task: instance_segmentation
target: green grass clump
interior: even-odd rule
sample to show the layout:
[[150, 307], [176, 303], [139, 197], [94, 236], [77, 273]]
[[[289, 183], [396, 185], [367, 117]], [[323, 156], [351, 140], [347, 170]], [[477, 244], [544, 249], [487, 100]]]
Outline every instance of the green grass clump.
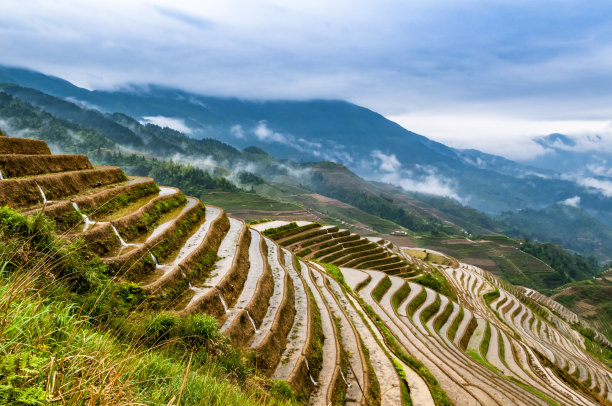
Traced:
[[459, 326], [463, 319], [465, 314], [463, 309], [465, 308], [461, 307], [459, 313], [449, 328], [448, 333], [448, 338], [452, 341], [453, 341], [457, 332]]
[[296, 253], [295, 254], [296, 257], [303, 257], [311, 253], [313, 251], [309, 248], [304, 248], [306, 249], [301, 250]]
[[301, 232], [320, 227], [320, 223], [313, 223], [302, 226], [298, 226], [294, 221], [290, 223], [276, 228], [265, 229], [262, 234], [274, 240], [278, 240], [297, 234]]
[[372, 290], [372, 295], [374, 299], [378, 302], [379, 302], [392, 285], [392, 283], [389, 277], [385, 276], [377, 285], [373, 291]]
[[500, 297], [500, 291], [497, 289], [494, 290], [494, 291], [484, 294], [483, 297], [487, 305], [490, 306], [492, 301]]
[[483, 357], [487, 357], [486, 356], [490, 342], [491, 336], [491, 326], [487, 321], [487, 326], [486, 326], [483, 338], [480, 345], [480, 352], [482, 356]]
[[410, 292], [410, 286], [408, 282], [406, 282], [393, 296], [391, 301], [393, 307], [397, 312], [399, 304], [403, 302], [408, 296]]
[[439, 295], [436, 295], [436, 300], [421, 313], [421, 320], [423, 325], [427, 328], [426, 323], [439, 309], [441, 301]]
[[315, 261], [316, 262], [321, 265], [326, 269], [328, 274], [334, 278], [340, 285], [348, 291], [349, 291], [350, 293], [351, 289], [346, 282], [343, 275], [341, 271], [336, 265]]
[[436, 319], [434, 323], [434, 327], [435, 331], [439, 331], [441, 328], [446, 322], [452, 313], [453, 311], [454, 305], [453, 307], [453, 302], [449, 302], [446, 307], [442, 314]]
[[408, 315], [412, 316], [415, 312], [425, 301], [427, 297], [427, 294], [426, 289], [423, 289], [410, 303], [407, 307], [406, 311]]
[[436, 270], [431, 271], [433, 272], [426, 273], [412, 280], [414, 282], [418, 283], [446, 296], [452, 300], [457, 301], [457, 296], [455, 292], [450, 284], [442, 274]]
[[357, 292], [359, 291], [369, 284], [372, 278], [370, 277], [372, 276], [368, 274], [367, 278], [360, 282], [355, 288], [355, 292]]

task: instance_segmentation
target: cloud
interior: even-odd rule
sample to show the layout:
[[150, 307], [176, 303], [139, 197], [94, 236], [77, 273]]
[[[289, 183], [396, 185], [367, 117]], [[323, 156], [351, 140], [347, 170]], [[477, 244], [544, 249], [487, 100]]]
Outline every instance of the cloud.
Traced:
[[268, 142], [276, 142], [286, 144], [290, 143], [289, 142], [286, 136], [280, 133], [275, 132], [268, 128], [266, 121], [260, 121], [254, 131], [255, 135], [259, 141]]
[[579, 207], [581, 201], [581, 197], [579, 196], [575, 196], [570, 198], [569, 198], [562, 201], [560, 203], [568, 206], [577, 207], [575, 208]]
[[593, 120], [547, 120], [504, 116], [492, 111], [482, 110], [477, 115], [471, 112], [469, 107], [464, 110], [460, 109], [455, 112], [425, 111], [418, 111], [404, 115], [386, 117], [406, 128], [452, 147], [461, 149], [476, 148], [482, 151], [516, 160], [527, 160], [550, 153], [551, 149], [535, 141], [543, 135], [559, 132], [568, 135], [577, 142], [576, 150], [612, 148], [612, 137], [607, 135], [603, 138], [597, 138], [594, 134], [606, 132], [609, 125], [609, 119]]
[[157, 125], [161, 127], [167, 127], [186, 134], [192, 134], [192, 129], [187, 126], [182, 119], [160, 116], [146, 116], [142, 118], [141, 123], [144, 124], [149, 124], [149, 123]]
[[[544, 152], [530, 143], [519, 145], [531, 136], [565, 131], [573, 122], [582, 123], [579, 131], [592, 129], [590, 122], [612, 118], [612, 36], [609, 21], [612, 8], [610, 1], [594, 0], [586, 8], [580, 1], [565, 1], [562, 8], [550, 0], [540, 2], [497, 0], [488, 2], [445, 0], [422, 2], [348, 0], [283, 2], [276, 0], [238, 0], [226, 2], [151, 0], [88, 2], [61, 0], [50, 2], [3, 2], [0, 18], [0, 63], [31, 68], [63, 77], [85, 88], [108, 89], [130, 84], [158, 83], [207, 94], [262, 99], [342, 98], [358, 103], [391, 117], [408, 116], [407, 128], [463, 148], [478, 147], [510, 157], [523, 157]], [[530, 124], [560, 123], [537, 128]]]
[[384, 182], [399, 186], [405, 190], [453, 198], [461, 202], [464, 201], [458, 194], [453, 186], [453, 182], [438, 175], [436, 169], [432, 167], [420, 167], [422, 173], [417, 175], [414, 171], [405, 171], [388, 173], [383, 175], [380, 180]]
[[[595, 163], [587, 164], [586, 169], [596, 176], [612, 177], [612, 167], [608, 164], [607, 160], [599, 158], [601, 159], [595, 159], [598, 161]], [[598, 157], [593, 157], [596, 158]]]
[[376, 159], [380, 160], [380, 170], [387, 172], [396, 172], [401, 168], [401, 164], [397, 158], [394, 154], [387, 155], [378, 150], [374, 150], [371, 155]]
[[240, 139], [244, 139], [245, 138], [245, 134], [243, 129], [241, 125], [235, 125], [230, 128], [230, 134], [236, 138]]
[[607, 197], [612, 197], [612, 181], [598, 179], [592, 178], [586, 177], [588, 178], [578, 178], [577, 183], [588, 188], [590, 188], [598, 192]]

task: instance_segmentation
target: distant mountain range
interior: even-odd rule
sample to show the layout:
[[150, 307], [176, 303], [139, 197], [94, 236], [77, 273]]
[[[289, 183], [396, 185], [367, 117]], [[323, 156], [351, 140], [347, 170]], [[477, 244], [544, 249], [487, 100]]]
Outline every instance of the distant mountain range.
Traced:
[[[332, 100], [286, 101], [260, 101], [204, 96], [154, 85], [127, 88], [111, 91], [92, 91], [78, 87], [62, 79], [19, 68], [0, 67], [0, 82], [19, 85], [3, 85], [1, 90], [60, 117], [88, 126], [103, 126], [107, 136], [124, 146], [138, 149], [151, 141], [166, 156], [196, 155], [204, 163], [207, 158], [206, 142], [197, 144], [196, 139], [213, 138], [240, 149], [254, 146], [277, 158], [287, 159], [300, 163], [319, 161], [333, 161], [341, 164], [365, 179], [391, 184], [409, 191], [451, 197], [464, 204], [494, 216], [504, 213], [503, 222], [512, 228], [511, 219], [520, 212], [521, 223], [527, 223], [526, 218], [551, 210], [561, 213], [562, 207], [571, 207], [581, 213], [579, 218], [597, 218], [596, 223], [608, 231], [612, 226], [612, 189], [609, 194], [606, 189], [610, 174], [606, 167], [609, 157], [603, 153], [593, 160], [580, 150], [578, 142], [566, 136], [555, 134], [539, 139], [539, 143], [561, 158], [556, 164], [535, 161], [520, 163], [474, 150], [456, 150], [407, 130], [373, 111], [344, 101]], [[193, 142], [179, 139], [176, 131], [167, 131], [163, 134], [146, 127], [147, 122], [177, 129], [192, 138]], [[580, 167], [589, 167], [593, 170], [583, 177], [561, 174]], [[547, 238], [533, 230], [522, 235], [532, 238]], [[45, 93], [61, 99], [47, 98]]]

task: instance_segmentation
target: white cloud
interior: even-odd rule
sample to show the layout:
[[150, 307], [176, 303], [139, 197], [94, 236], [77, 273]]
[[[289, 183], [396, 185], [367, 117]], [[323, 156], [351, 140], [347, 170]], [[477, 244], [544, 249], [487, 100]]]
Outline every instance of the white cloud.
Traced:
[[259, 140], [265, 142], [276, 142], [285, 144], [289, 143], [287, 137], [281, 133], [275, 132], [268, 128], [266, 121], [260, 121], [254, 131], [254, 133]]
[[570, 198], [569, 198], [562, 201], [560, 203], [565, 205], [575, 207], [579, 207], [581, 200], [580, 196], [575, 196]]
[[601, 159], [599, 162], [589, 164], [586, 166], [587, 170], [594, 174], [594, 175], [608, 177], [612, 177], [612, 167], [608, 164], [606, 160]]
[[387, 172], [396, 172], [401, 168], [401, 164], [397, 158], [394, 154], [387, 155], [378, 150], [374, 150], [371, 154], [374, 158], [380, 160], [380, 170]]
[[191, 134], [193, 130], [186, 125], [182, 119], [169, 117], [159, 116], [146, 116], [142, 117], [141, 124], [147, 124], [149, 123], [157, 125], [161, 127], [167, 127], [186, 134]]
[[408, 174], [392, 173], [386, 174], [381, 177], [381, 181], [399, 186], [405, 190], [453, 198], [459, 201], [464, 201], [456, 192], [452, 186], [450, 181], [436, 175], [434, 171], [432, 171], [424, 177], [416, 178], [410, 178]]
[[557, 132], [571, 136], [579, 140], [580, 149], [594, 146], [598, 144], [600, 149], [603, 143], [612, 148], [612, 139], [607, 138], [602, 142], [597, 143], [592, 135], [598, 132], [603, 132], [609, 125], [609, 120], [544, 120], [500, 115], [499, 113], [483, 111], [478, 113], [469, 109], [457, 113], [436, 111], [416, 111], [408, 114], [386, 117], [408, 129], [434, 140], [455, 148], [464, 149], [475, 148], [485, 152], [516, 160], [527, 160], [545, 154], [550, 151], [532, 140], [536, 137]]
[[577, 183], [583, 186], [594, 189], [600, 193], [607, 197], [612, 197], [612, 181], [602, 180], [594, 178], [590, 178], [578, 178]]
[[230, 134], [236, 138], [240, 139], [244, 139], [245, 137], [244, 131], [242, 127], [242, 126], [237, 124], [237, 125], [232, 126], [230, 129]]

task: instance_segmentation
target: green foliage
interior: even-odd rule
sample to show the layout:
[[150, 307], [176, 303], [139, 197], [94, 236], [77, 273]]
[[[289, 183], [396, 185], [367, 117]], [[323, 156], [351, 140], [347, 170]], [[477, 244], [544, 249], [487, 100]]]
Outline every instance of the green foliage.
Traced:
[[[504, 233], [512, 237], [549, 242], [587, 256], [593, 256], [600, 261], [608, 261], [612, 258], [608, 247], [612, 246], [612, 232], [609, 227], [599, 221], [584, 210], [565, 205], [557, 204], [540, 210], [532, 209], [526, 209], [515, 212], [503, 213], [499, 219], [503, 225]], [[574, 267], [576, 278], [580, 278], [582, 266]], [[572, 267], [578, 264], [572, 265], [574, 259], [568, 258], [562, 262]], [[571, 276], [568, 269], [561, 269]], [[587, 263], [592, 262], [587, 257]]]
[[26, 350], [22, 352], [12, 353], [5, 356], [0, 360], [0, 405], [13, 405], [34, 406], [46, 404], [48, 398], [48, 394], [43, 387], [39, 384], [42, 367], [48, 361], [43, 357], [38, 356]]
[[171, 185], [180, 189], [185, 194], [198, 197], [204, 196], [204, 191], [209, 190], [218, 190], [234, 192], [239, 190], [232, 182], [222, 177], [212, 175], [208, 172], [192, 166], [179, 164], [162, 160], [150, 158], [134, 154], [128, 155], [101, 149], [96, 149], [89, 153], [90, 158], [94, 164], [120, 166], [128, 175], [151, 177], [155, 179], [158, 184], [167, 185]]
[[[379, 195], [355, 188], [348, 182], [344, 183], [341, 177], [334, 179], [334, 171], [329, 171], [329, 173], [317, 170], [311, 178], [311, 188], [318, 193], [334, 198], [354, 206], [366, 212], [394, 222], [413, 231], [425, 232], [438, 229], [444, 228], [444, 226], [432, 219], [431, 222], [427, 222], [421, 217], [408, 212], [407, 210]], [[322, 163], [316, 163], [320, 168]]]
[[373, 291], [372, 290], [372, 295], [374, 299], [378, 302], [382, 299], [383, 295], [387, 292], [392, 285], [392, 283], [389, 277], [385, 276], [377, 285]]
[[465, 315], [464, 309], [465, 308], [461, 307], [459, 313], [449, 328], [448, 333], [448, 338], [452, 341], [454, 341], [455, 336], [457, 332], [459, 326], [463, 319]]
[[550, 243], [544, 243], [540, 244], [531, 242], [528, 240], [524, 240], [519, 248], [523, 251], [530, 254], [540, 259], [552, 267], [559, 273], [565, 275], [574, 280], [582, 280], [590, 278], [599, 271], [599, 267], [595, 258], [586, 258], [577, 254], [571, 254], [554, 244]]
[[500, 292], [498, 289], [494, 289], [496, 290], [487, 293], [483, 295], [483, 297], [487, 305], [490, 306], [492, 301], [500, 297]]
[[[43, 216], [26, 217], [8, 208], [0, 208], [0, 308], [3, 315], [0, 332], [0, 404], [47, 405], [50, 399], [61, 399], [63, 404], [78, 404], [86, 397], [94, 395], [92, 402], [99, 404], [119, 404], [130, 402], [153, 404], [168, 404], [172, 395], [181, 392], [188, 357], [194, 358], [183, 391], [185, 404], [278, 404], [257, 380], [240, 349], [233, 347], [219, 332], [216, 319], [202, 314], [181, 318], [171, 313], [150, 314], [146, 309], [146, 296], [139, 286], [128, 283], [114, 283], [108, 278], [106, 266], [98, 259], [86, 256], [76, 246], [56, 237], [52, 223]], [[91, 393], [91, 387], [100, 389]]]
[[415, 312], [425, 301], [427, 297], [427, 293], [425, 288], [408, 304], [406, 311], [408, 315], [412, 316]]
[[356, 286], [354, 290], [356, 292], [358, 292], [363, 288], [369, 284], [372, 278], [371, 279], [371, 275], [368, 275], [365, 279], [358, 284]]
[[486, 357], [491, 337], [491, 327], [490, 323], [487, 322], [487, 326], [486, 326], [483, 338], [480, 345], [480, 352], [482, 356], [482, 357]]
[[407, 282], [402, 285], [402, 286], [393, 296], [391, 301], [393, 307], [397, 312], [399, 304], [403, 302], [407, 297], [409, 294], [411, 290], [410, 286], [408, 282]]
[[446, 307], [442, 314], [436, 319], [434, 323], [434, 327], [435, 331], [439, 331], [441, 328], [446, 322], [452, 313], [453, 311], [454, 305], [453, 307], [453, 302], [449, 302]]
[[315, 261], [316, 262], [321, 265], [324, 266], [327, 271], [327, 273], [331, 276], [344, 288], [348, 291], [352, 291], [346, 282], [343, 275], [341, 271], [336, 265], [324, 263], [323, 262]]
[[311, 229], [320, 227], [320, 223], [312, 223], [301, 226], [298, 226], [294, 221], [285, 225], [275, 228], [263, 230], [263, 234], [266, 236], [274, 240], [282, 239]]
[[282, 380], [276, 380], [274, 382], [271, 390], [273, 394], [277, 395], [279, 397], [287, 399], [293, 399], [294, 397], [293, 391], [291, 387], [286, 381]]
[[301, 250], [296, 253], [295, 254], [296, 257], [303, 257], [311, 253], [312, 252], [311, 249], [307, 248]]
[[265, 180], [259, 176], [251, 172], [241, 171], [239, 172], [238, 173], [238, 179], [240, 183], [240, 184], [247, 185], [247, 184], [254, 185], [259, 185], [265, 183]]
[[412, 280], [435, 291], [444, 295], [452, 300], [457, 301], [457, 296], [455, 292], [452, 287], [443, 274], [436, 270], [432, 270], [432, 271], [424, 274]]
[[421, 314], [421, 319], [423, 323], [423, 325], [439, 310], [440, 304], [440, 296], [436, 294], [436, 298], [434, 302], [424, 310]]

